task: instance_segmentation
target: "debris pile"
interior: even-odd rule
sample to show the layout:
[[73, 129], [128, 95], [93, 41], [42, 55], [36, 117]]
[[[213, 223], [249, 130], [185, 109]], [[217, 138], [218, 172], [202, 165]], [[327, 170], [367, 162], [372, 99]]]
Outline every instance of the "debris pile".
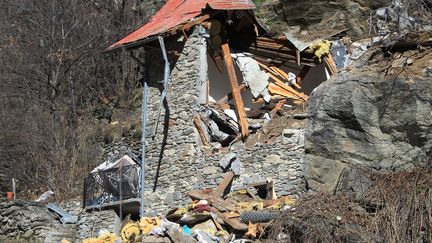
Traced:
[[114, 237], [110, 232], [100, 233], [98, 238], [85, 239], [85, 243], [98, 242], [104, 242], [108, 239], [121, 239], [125, 242], [146, 242], [150, 239], [154, 242], [242, 242], [235, 240], [265, 238], [272, 227], [273, 221], [285, 210], [290, 209], [295, 202], [294, 198], [288, 196], [277, 198], [274, 189], [273, 180], [269, 179], [265, 182], [253, 184], [242, 190], [230, 192], [230, 186], [235, 176], [231, 171], [226, 173], [224, 178], [217, 188], [213, 189], [194, 190], [186, 193], [192, 200], [191, 204], [181, 207], [172, 208], [167, 214], [160, 217], [145, 217], [138, 220], [132, 220], [129, 214], [123, 221], [120, 233], [121, 237]]

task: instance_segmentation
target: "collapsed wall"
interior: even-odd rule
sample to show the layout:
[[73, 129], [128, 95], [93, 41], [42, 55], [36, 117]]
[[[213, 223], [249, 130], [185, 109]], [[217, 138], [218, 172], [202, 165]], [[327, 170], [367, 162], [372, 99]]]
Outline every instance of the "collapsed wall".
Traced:
[[58, 216], [47, 208], [44, 204], [19, 200], [11, 201], [0, 199], [0, 242], [11, 242], [7, 239], [21, 239], [16, 242], [60, 242], [63, 240], [67, 240], [71, 242], [80, 242], [84, 239], [96, 236], [100, 230], [104, 229], [112, 232], [115, 231], [114, 225], [117, 216], [113, 210], [91, 212], [91, 213], [84, 212], [79, 201], [71, 201], [68, 203], [64, 203], [60, 206], [69, 213], [79, 219], [73, 224], [63, 224], [58, 220]]
[[[241, 188], [251, 183], [263, 182], [268, 178], [272, 178], [275, 182], [277, 196], [297, 194], [304, 191], [305, 185], [303, 174], [302, 158], [304, 153], [302, 142], [303, 131], [286, 131], [284, 136], [282, 132], [268, 144], [257, 143], [251, 146], [246, 146], [240, 142], [229, 148], [220, 148], [204, 147], [200, 145], [198, 132], [193, 123], [194, 116], [198, 114], [201, 108], [199, 101], [201, 86], [207, 79], [207, 48], [205, 38], [196, 30], [187, 40], [181, 55], [172, 71], [167, 101], [167, 109], [154, 139], [148, 138], [147, 143], [145, 192], [146, 210], [149, 214], [163, 211], [172, 206], [188, 203], [184, 193], [196, 189], [215, 188], [223, 178], [224, 172], [218, 163], [225, 157], [235, 155], [240, 161], [239, 176], [234, 179], [233, 188]], [[149, 117], [148, 134], [152, 134], [159, 104], [160, 92], [156, 89], [151, 89], [149, 97]]]

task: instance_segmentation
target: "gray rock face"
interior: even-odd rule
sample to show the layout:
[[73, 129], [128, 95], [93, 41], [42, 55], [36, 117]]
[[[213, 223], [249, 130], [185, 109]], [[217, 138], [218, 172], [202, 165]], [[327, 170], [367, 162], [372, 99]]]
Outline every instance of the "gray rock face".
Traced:
[[278, 0], [276, 1], [268, 1], [260, 8], [260, 12], [264, 13], [264, 22], [276, 33], [286, 30], [287, 26], [300, 26], [302, 30], [307, 30], [314, 34], [322, 32], [320, 35], [324, 36], [336, 30], [348, 29], [349, 35], [351, 37], [357, 38], [369, 33], [369, 25], [367, 22], [372, 11], [381, 7], [390, 5], [390, 0], [355, 0], [333, 1], [292, 0]]
[[355, 165], [365, 166], [377, 170], [397, 170], [410, 168], [419, 163], [425, 162], [427, 154], [431, 152], [432, 142], [432, 79], [416, 80], [391, 79], [378, 76], [364, 76], [345, 73], [319, 86], [312, 95], [309, 106], [311, 118], [307, 126], [305, 146], [306, 151], [305, 162], [306, 177], [310, 189], [316, 191], [333, 189], [343, 170]]

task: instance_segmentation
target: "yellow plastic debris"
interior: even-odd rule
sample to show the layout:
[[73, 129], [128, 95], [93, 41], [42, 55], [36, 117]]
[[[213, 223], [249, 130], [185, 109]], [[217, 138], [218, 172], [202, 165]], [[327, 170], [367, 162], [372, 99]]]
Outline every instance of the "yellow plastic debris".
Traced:
[[127, 242], [130, 241], [134, 240], [136, 237], [140, 235], [140, 227], [138, 223], [136, 222], [130, 221], [122, 228], [121, 233], [122, 240]]
[[149, 235], [153, 229], [153, 228], [158, 227], [160, 227], [161, 223], [161, 219], [157, 217], [153, 218], [149, 218], [145, 217], [141, 219], [139, 223], [139, 227], [143, 235]]
[[118, 238], [117, 237], [114, 233], [107, 233], [102, 235], [97, 238], [92, 238], [83, 240], [83, 243], [115, 243]]
[[264, 206], [263, 207], [263, 202], [255, 201], [252, 201], [248, 202], [240, 202], [236, 204], [236, 209], [239, 211], [243, 211], [258, 210], [262, 210]]
[[322, 57], [323, 56], [330, 53], [331, 46], [332, 44], [330, 41], [326, 40], [318, 40], [311, 44], [310, 48], [314, 50], [314, 54], [319, 58], [320, 62]]
[[296, 202], [296, 199], [292, 197], [286, 196], [281, 198], [280, 198], [277, 203], [274, 204], [265, 208], [269, 209], [279, 209], [285, 206], [294, 206]]

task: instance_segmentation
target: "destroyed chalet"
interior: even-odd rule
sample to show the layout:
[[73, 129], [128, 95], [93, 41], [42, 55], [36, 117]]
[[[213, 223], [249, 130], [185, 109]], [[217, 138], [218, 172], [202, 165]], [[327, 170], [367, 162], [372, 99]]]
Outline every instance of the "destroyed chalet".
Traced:
[[[232, 183], [231, 190], [245, 189], [253, 185], [266, 185], [271, 182], [276, 197], [297, 195], [305, 190], [304, 171], [302, 160], [304, 152], [301, 130], [296, 125], [303, 119], [301, 113], [311, 91], [337, 71], [336, 63], [330, 51], [330, 42], [319, 39], [302, 41], [292, 33], [281, 33], [280, 38], [270, 38], [266, 30], [254, 16], [254, 4], [250, 1], [184, 1], [170, 0], [148, 23], [111, 46], [107, 51], [126, 51], [145, 69], [143, 113], [144, 128], [142, 154], [135, 165], [119, 161], [108, 169], [95, 169], [86, 180], [85, 197], [84, 203], [87, 208], [114, 208], [128, 213], [137, 212], [141, 199], [144, 203], [146, 213], [159, 212], [172, 206], [187, 203], [183, 195], [193, 190], [216, 187], [226, 173], [234, 173], [220, 190], [224, 191]], [[145, 193], [142, 200], [139, 195], [138, 174], [145, 175]], [[293, 112], [297, 113], [298, 121], [292, 118]], [[124, 173], [133, 173], [133, 177]]]

